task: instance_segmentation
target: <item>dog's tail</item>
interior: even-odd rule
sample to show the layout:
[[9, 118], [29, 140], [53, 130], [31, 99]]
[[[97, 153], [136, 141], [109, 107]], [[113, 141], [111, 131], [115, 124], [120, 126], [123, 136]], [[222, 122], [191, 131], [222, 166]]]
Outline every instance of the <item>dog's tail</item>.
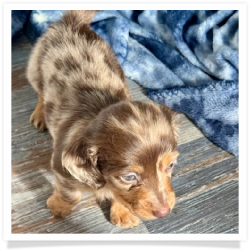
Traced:
[[88, 25], [90, 24], [93, 18], [98, 11], [99, 10], [70, 10], [66, 12], [63, 17], [63, 21], [67, 26], [71, 26], [75, 28], [80, 28], [81, 26]]

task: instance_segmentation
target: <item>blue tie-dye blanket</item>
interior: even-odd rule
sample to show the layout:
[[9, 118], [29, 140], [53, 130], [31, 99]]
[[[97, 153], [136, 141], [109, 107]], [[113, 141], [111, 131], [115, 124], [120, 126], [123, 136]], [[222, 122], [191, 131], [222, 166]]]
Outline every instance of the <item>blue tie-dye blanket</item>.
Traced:
[[[165, 104], [177, 111], [185, 113], [191, 120], [195, 122], [208, 138], [223, 149], [238, 156], [238, 11], [223, 10], [219, 11], [154, 11], [150, 10], [142, 11], [123, 11], [100, 11], [95, 17], [92, 24], [92, 28], [109, 43], [116, 55], [127, 77], [133, 80], [146, 89], [149, 97], [156, 102]], [[61, 18], [63, 11], [12, 11], [12, 36], [21, 29], [33, 41], [43, 33], [49, 24]]]

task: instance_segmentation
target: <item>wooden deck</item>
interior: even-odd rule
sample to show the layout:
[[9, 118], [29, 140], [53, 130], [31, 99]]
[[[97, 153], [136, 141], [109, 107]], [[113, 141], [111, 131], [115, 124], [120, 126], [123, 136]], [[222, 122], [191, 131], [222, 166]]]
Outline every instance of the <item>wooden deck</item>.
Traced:
[[[178, 164], [175, 168], [173, 175], [173, 186], [176, 192], [177, 203], [173, 211], [169, 216], [153, 221], [141, 222], [139, 226], [132, 229], [126, 229], [114, 226], [109, 221], [109, 203], [99, 206], [92, 194], [86, 193], [80, 203], [74, 208], [74, 212], [64, 219], [54, 219], [45, 204], [46, 200], [52, 192], [53, 177], [49, 167], [52, 141], [49, 132], [38, 132], [29, 122], [29, 117], [36, 104], [36, 94], [29, 84], [25, 76], [27, 62], [32, 46], [22, 34], [21, 34], [12, 41], [12, 230], [12, 234], [25, 233], [129, 233], [159, 234], [170, 233], [174, 234], [181, 233], [234, 233], [238, 233], [238, 159], [217, 147], [207, 139], [203, 135], [184, 115], [178, 115], [181, 123], [178, 149], [181, 153], [178, 159]], [[139, 86], [128, 80], [132, 95], [135, 99], [144, 101], [148, 100]]]

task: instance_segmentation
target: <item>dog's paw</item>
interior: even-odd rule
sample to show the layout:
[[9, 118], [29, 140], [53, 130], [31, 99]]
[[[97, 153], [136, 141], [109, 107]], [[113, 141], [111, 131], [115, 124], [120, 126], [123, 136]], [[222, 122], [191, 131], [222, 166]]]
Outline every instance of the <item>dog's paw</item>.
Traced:
[[115, 203], [112, 203], [110, 215], [111, 223], [117, 226], [120, 226], [128, 228], [132, 228], [139, 225], [139, 218], [133, 215], [127, 208], [122, 205], [118, 203], [114, 202]]
[[59, 217], [63, 218], [64, 217], [70, 213], [73, 206], [67, 202], [62, 200], [61, 198], [54, 194], [53, 193], [48, 199], [46, 203], [47, 204], [47, 208], [49, 208], [51, 212], [55, 217]]
[[36, 108], [30, 117], [30, 122], [33, 123], [34, 127], [39, 130], [42, 131], [46, 130], [47, 127], [46, 126], [44, 115], [44, 114], [37, 109]]

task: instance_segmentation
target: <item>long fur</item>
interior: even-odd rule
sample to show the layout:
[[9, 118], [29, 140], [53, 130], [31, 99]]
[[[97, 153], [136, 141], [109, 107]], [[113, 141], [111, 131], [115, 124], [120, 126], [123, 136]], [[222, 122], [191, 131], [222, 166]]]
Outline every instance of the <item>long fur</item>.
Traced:
[[[38, 94], [38, 101], [37, 106], [30, 119], [36, 128], [42, 130], [48, 128], [53, 138], [53, 153], [51, 161], [51, 165], [55, 175], [55, 189], [53, 195], [48, 199], [47, 204], [53, 214], [57, 216], [64, 216], [68, 214], [74, 205], [80, 201], [82, 191], [87, 190], [93, 191], [100, 200], [108, 199], [112, 200], [111, 215], [111, 222], [118, 225], [132, 227], [139, 223], [138, 217], [144, 219], [153, 219], [167, 215], [173, 207], [175, 202], [175, 196], [171, 186], [171, 171], [167, 166], [176, 161], [178, 154], [176, 150], [177, 140], [177, 128], [175, 120], [175, 114], [168, 107], [151, 103], [145, 103], [132, 100], [126, 85], [123, 71], [110, 47], [92, 30], [89, 25], [96, 11], [68, 11], [61, 20], [50, 26], [45, 34], [37, 41], [30, 58], [27, 71], [27, 78]], [[136, 174], [136, 180], [126, 182], [124, 177], [132, 173]]]

